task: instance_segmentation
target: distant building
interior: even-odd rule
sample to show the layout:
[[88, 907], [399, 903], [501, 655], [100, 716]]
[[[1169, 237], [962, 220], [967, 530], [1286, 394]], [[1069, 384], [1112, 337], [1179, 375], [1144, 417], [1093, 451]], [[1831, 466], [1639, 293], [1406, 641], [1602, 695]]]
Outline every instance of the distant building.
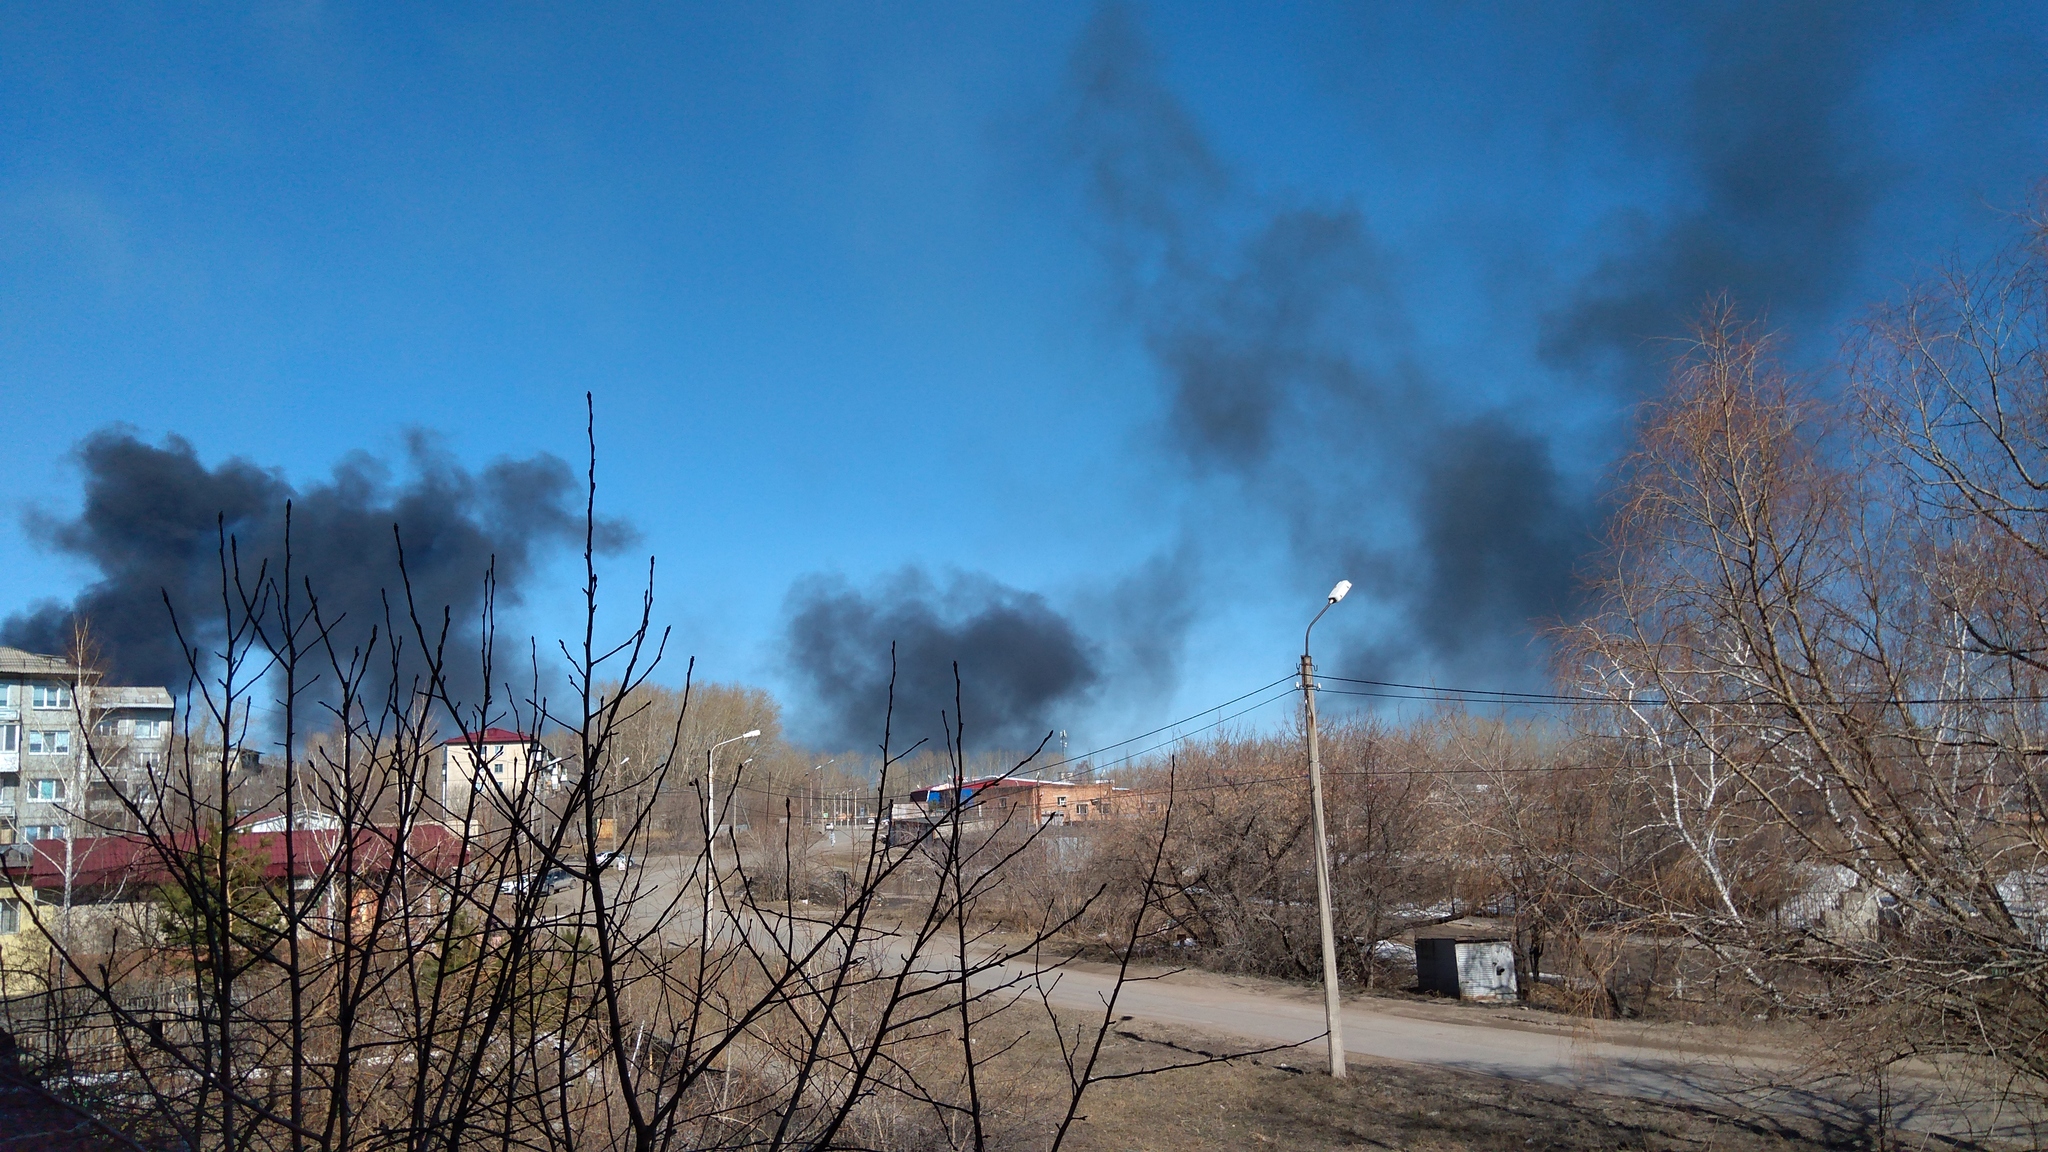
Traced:
[[1128, 791], [1103, 781], [1049, 780], [1015, 777], [988, 777], [961, 783], [956, 797], [953, 784], [937, 785], [919, 791], [892, 808], [892, 819], [902, 822], [906, 802], [930, 821], [945, 820], [958, 808], [968, 824], [1008, 824], [1029, 828], [1044, 825], [1088, 824], [1137, 814]]
[[161, 769], [169, 753], [174, 717], [172, 697], [165, 688], [102, 685], [66, 659], [0, 646], [0, 845], [89, 835], [132, 827], [131, 801], [148, 809], [156, 800], [151, 783], [152, 769]]
[[234, 826], [236, 832], [248, 834], [268, 834], [286, 831], [288, 826], [291, 831], [334, 831], [343, 827], [340, 817], [312, 809], [300, 808], [288, 814], [281, 810], [270, 810], [245, 817]]
[[[194, 853], [219, 851], [219, 844], [188, 831], [174, 835], [125, 834], [42, 841], [0, 850], [0, 996], [34, 990], [47, 975], [54, 939], [66, 939], [72, 958], [99, 955], [113, 948], [117, 939], [152, 939], [159, 931], [163, 889], [183, 885]], [[331, 898], [313, 901], [330, 909], [373, 910], [386, 889], [383, 880], [396, 874], [446, 878], [456, 872], [464, 857], [462, 838], [454, 831], [431, 821], [408, 826], [377, 825], [284, 832], [234, 832], [227, 846], [237, 869], [247, 868], [249, 877], [265, 885], [308, 892], [323, 884]]]
[[[462, 845], [458, 835], [436, 824], [423, 822], [404, 829], [406, 839], [400, 852], [398, 825], [363, 825], [350, 830], [305, 830], [289, 832], [235, 832], [228, 846], [262, 882], [305, 888], [314, 880], [347, 883], [409, 865], [435, 875], [447, 875], [460, 860]], [[180, 884], [179, 863], [192, 853], [217, 850], [212, 843], [189, 832], [170, 837], [137, 834], [75, 839], [68, 845], [44, 842], [35, 845], [24, 866], [15, 867], [8, 879], [19, 889], [30, 889], [41, 906], [60, 905], [66, 892], [79, 904], [153, 903], [161, 887]], [[346, 875], [328, 872], [329, 862], [344, 853], [350, 868]]]
[[554, 770], [554, 762], [535, 736], [500, 728], [488, 728], [480, 732], [469, 733], [444, 741], [440, 748], [440, 771], [443, 806], [452, 818], [461, 819], [466, 812], [480, 827], [492, 811], [508, 815], [529, 801], [545, 781], [535, 774]]
[[33, 890], [0, 877], [0, 999], [44, 990], [47, 986], [50, 952], [49, 941], [37, 927], [31, 907], [34, 901]]

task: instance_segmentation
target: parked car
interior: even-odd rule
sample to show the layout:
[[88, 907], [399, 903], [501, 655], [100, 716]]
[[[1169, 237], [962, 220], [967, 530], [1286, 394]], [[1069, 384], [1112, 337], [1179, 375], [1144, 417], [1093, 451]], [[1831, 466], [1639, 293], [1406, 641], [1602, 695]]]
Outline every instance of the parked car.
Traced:
[[608, 867], [623, 871], [629, 868], [639, 866], [640, 860], [617, 850], [607, 850], [597, 854], [596, 861], [598, 868], [602, 869]]
[[558, 867], [543, 873], [528, 873], [506, 879], [500, 883], [500, 892], [504, 894], [520, 894], [537, 885], [542, 895], [549, 895], [575, 883], [575, 878], [568, 870]]

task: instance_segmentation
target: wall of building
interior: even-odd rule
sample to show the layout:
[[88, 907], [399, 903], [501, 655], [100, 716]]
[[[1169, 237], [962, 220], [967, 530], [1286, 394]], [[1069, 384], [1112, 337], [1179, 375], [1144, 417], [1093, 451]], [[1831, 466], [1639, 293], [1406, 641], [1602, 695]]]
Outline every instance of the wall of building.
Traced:
[[440, 767], [447, 820], [459, 822], [467, 815], [472, 833], [499, 826], [511, 813], [524, 788], [540, 789], [544, 781], [528, 778], [541, 770], [545, 761], [536, 758], [541, 751], [530, 741], [473, 744], [454, 742], [442, 745]]
[[67, 835], [78, 837], [131, 827], [132, 819], [120, 796], [148, 798], [150, 769], [168, 757], [175, 716], [167, 689], [79, 684], [79, 670], [60, 658], [0, 647], [0, 844]]
[[29, 906], [33, 899], [32, 891], [9, 884], [0, 884], [0, 998], [43, 991], [47, 986], [51, 950], [49, 940], [36, 925]]

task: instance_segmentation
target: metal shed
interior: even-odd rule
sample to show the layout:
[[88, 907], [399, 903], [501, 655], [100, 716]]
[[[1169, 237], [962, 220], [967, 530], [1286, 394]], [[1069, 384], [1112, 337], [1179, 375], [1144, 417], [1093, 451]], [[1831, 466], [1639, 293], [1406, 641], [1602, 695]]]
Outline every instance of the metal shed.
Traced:
[[1468, 1000], [1490, 1001], [1513, 1000], [1519, 996], [1513, 947], [1509, 940], [1445, 937], [1417, 938], [1415, 945], [1418, 982], [1422, 991]]

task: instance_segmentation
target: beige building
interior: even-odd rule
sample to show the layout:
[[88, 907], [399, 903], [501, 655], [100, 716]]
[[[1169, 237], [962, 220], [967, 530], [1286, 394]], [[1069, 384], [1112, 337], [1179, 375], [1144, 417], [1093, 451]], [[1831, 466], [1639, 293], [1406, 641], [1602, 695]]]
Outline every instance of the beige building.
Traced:
[[0, 647], [0, 845], [44, 839], [75, 838], [131, 828], [134, 822], [127, 801], [147, 807], [155, 802], [150, 773], [162, 767], [169, 751], [174, 722], [173, 701], [167, 689], [102, 685], [63, 658]]
[[554, 763], [535, 737], [502, 728], [491, 728], [445, 740], [439, 749], [443, 807], [453, 819], [463, 819], [466, 812], [472, 821], [488, 823], [488, 813], [511, 814], [551, 781]]
[[35, 923], [30, 907], [35, 897], [31, 889], [0, 880], [0, 999], [44, 990], [47, 986], [51, 949], [49, 940]]

